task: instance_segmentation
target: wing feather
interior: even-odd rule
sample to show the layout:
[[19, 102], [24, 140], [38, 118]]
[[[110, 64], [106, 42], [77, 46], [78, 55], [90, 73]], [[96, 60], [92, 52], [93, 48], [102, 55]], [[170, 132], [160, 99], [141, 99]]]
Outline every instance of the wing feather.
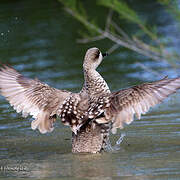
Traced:
[[29, 115], [33, 116], [34, 120], [31, 125], [33, 130], [34, 129], [38, 128], [41, 133], [51, 132], [53, 129], [53, 122], [56, 120], [52, 118], [63, 101], [72, 93], [64, 90], [59, 90], [51, 87], [41, 82], [37, 79], [30, 79], [23, 76], [15, 70], [13, 68], [6, 66], [5, 66], [0, 69], [0, 92], [9, 102], [12, 107], [19, 113], [21, 112], [24, 117], [26, 117]]
[[116, 132], [116, 128], [123, 128], [124, 124], [124, 123], [129, 124], [133, 121], [134, 117], [134, 113], [139, 120], [141, 118], [141, 114], [144, 114], [149, 111], [150, 108], [155, 106], [156, 104], [160, 103], [167, 97], [171, 94], [175, 93], [178, 88], [179, 90], [180, 86], [180, 78], [169, 79], [166, 77], [164, 79], [150, 83], [147, 83], [136, 86], [126, 89], [121, 90], [117, 92], [112, 93], [112, 94], [109, 101], [110, 101], [110, 107], [105, 109], [105, 115], [109, 115], [108, 116], [107, 118], [111, 118], [113, 122], [112, 132]]

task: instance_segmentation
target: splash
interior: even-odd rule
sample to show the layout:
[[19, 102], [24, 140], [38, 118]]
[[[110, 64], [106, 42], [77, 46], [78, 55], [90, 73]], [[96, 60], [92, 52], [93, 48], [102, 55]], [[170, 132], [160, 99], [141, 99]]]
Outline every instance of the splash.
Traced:
[[120, 150], [121, 146], [120, 148], [120, 144], [124, 141], [123, 140], [126, 135], [125, 133], [121, 133], [121, 135], [119, 139], [117, 140], [115, 145], [113, 147], [112, 145], [109, 138], [108, 137], [107, 143], [105, 149], [105, 151], [110, 152], [115, 152], [119, 150]]

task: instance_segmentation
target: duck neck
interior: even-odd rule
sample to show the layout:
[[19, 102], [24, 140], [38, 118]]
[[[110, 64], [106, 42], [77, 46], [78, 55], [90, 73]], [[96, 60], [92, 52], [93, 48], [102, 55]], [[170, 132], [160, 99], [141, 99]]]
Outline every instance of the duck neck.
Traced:
[[109, 88], [107, 84], [101, 75], [94, 69], [84, 69], [84, 87], [90, 96], [92, 96], [100, 94], [105, 94], [110, 93], [110, 92]]

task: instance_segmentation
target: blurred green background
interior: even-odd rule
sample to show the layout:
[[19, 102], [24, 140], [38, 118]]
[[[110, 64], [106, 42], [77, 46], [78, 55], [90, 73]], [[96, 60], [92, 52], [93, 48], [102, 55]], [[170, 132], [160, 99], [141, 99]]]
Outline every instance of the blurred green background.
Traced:
[[[109, 85], [112, 91], [144, 82], [157, 80], [165, 76], [174, 77], [180, 76], [179, 55], [180, 36], [178, 15], [179, 1], [152, 1], [148, 0], [106, 1], [38, 0], [1, 0], [0, 5], [0, 61], [4, 64], [9, 64], [26, 76], [32, 78], [36, 77], [42, 81], [56, 88], [65, 89], [75, 92], [81, 89], [83, 82], [82, 62], [87, 49], [95, 46], [104, 52], [109, 51], [110, 55], [106, 58], [98, 69]], [[179, 92], [152, 110], [139, 121], [135, 121], [124, 129], [126, 136], [119, 151], [115, 153], [104, 153], [100, 155], [71, 155], [71, 133], [70, 129], [62, 125], [58, 119], [55, 130], [50, 134], [43, 135], [36, 131], [31, 130], [30, 126], [32, 118], [24, 119], [12, 109], [4, 98], [0, 96], [0, 178], [33, 178], [92, 179], [117, 179], [121, 178], [126, 179], [180, 179], [180, 173], [180, 102], [180, 97]], [[99, 40], [93, 39], [103, 34], [91, 28], [87, 22], [99, 29], [104, 30], [132, 47], [119, 46], [108, 36]], [[2, 170], [2, 167], [12, 167], [21, 166], [25, 167], [25, 171]], [[113, 144], [121, 134], [120, 130], [117, 135], [111, 136]], [[113, 21], [123, 32], [125, 37], [116, 29]], [[110, 19], [109, 28], [106, 29], [108, 17]], [[111, 7], [114, 2], [118, 4]], [[85, 39], [88, 43], [82, 43]]]

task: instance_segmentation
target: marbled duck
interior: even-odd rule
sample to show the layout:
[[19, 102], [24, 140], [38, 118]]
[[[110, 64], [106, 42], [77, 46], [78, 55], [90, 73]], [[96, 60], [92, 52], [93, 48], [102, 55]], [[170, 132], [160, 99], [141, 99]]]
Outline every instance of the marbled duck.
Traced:
[[135, 114], [138, 119], [149, 110], [149, 108], [154, 106], [171, 94], [176, 92], [176, 90], [180, 88], [180, 78], [168, 79], [166, 76], [164, 79], [150, 83], [146, 83], [125, 89], [120, 90], [116, 92], [111, 92], [107, 84], [100, 74], [96, 70], [103, 58], [107, 54], [102, 54], [98, 48], [90, 48], [85, 55], [83, 66], [84, 74], [84, 85], [82, 89], [79, 93], [74, 93], [64, 90], [55, 89], [41, 82], [37, 79], [30, 79], [25, 77], [9, 66], [3, 66], [0, 71], [0, 86], [1, 94], [6, 97], [6, 98], [18, 113], [21, 112], [23, 117], [30, 115], [36, 120], [32, 121], [31, 126], [33, 130], [38, 129], [42, 133], [50, 132], [53, 131], [53, 124], [56, 120], [56, 116], [60, 117], [64, 125], [70, 126], [72, 133], [72, 152], [85, 152], [96, 153], [105, 149], [108, 145], [110, 132], [115, 133], [117, 128], [122, 129], [124, 124], [130, 124], [133, 120]]

